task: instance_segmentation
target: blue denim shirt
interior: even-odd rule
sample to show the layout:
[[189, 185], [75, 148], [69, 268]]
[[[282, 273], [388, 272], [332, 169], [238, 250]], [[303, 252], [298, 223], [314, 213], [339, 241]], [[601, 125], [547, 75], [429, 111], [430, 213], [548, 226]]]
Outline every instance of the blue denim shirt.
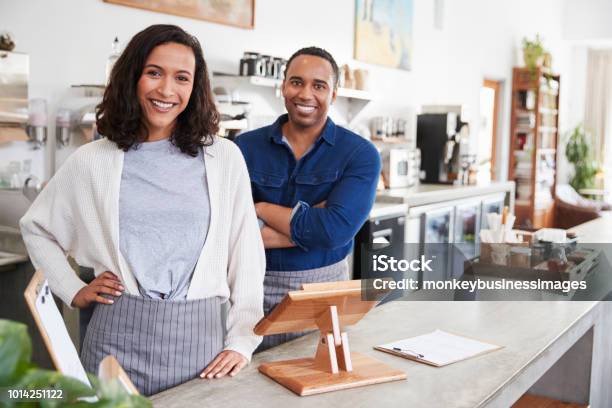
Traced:
[[[282, 271], [293, 271], [324, 267], [342, 260], [351, 251], [354, 237], [367, 218], [374, 202], [381, 167], [380, 156], [373, 144], [356, 134], [335, 124], [329, 117], [322, 133], [308, 152], [298, 162], [288, 145], [283, 141], [282, 126], [288, 119], [286, 114], [281, 116], [271, 125], [240, 135], [236, 141], [244, 156], [249, 170], [254, 202], [268, 202], [291, 208], [298, 206], [290, 222], [291, 239], [298, 247], [278, 249], [266, 249], [267, 270]], [[317, 203], [327, 200], [325, 208], [313, 208]]]

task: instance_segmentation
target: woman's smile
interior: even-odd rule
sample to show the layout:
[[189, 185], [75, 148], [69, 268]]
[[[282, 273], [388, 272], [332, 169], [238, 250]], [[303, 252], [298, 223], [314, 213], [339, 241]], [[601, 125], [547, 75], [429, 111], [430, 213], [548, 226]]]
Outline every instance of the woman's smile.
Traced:
[[174, 106], [178, 105], [178, 103], [169, 102], [165, 102], [157, 99], [149, 99], [149, 100], [155, 109], [157, 111], [161, 113], [166, 113], [170, 111]]

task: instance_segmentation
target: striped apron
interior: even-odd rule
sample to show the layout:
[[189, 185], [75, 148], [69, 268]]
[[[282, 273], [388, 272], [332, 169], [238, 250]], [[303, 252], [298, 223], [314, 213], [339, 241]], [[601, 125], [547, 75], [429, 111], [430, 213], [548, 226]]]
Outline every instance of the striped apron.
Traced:
[[[331, 265], [319, 268], [299, 271], [266, 271], [264, 282], [264, 314], [268, 315], [275, 306], [280, 303], [283, 297], [290, 291], [300, 290], [305, 283], [344, 281], [349, 279], [347, 258], [341, 261]], [[264, 336], [263, 341], [255, 352], [260, 352], [309, 333], [309, 331], [303, 332], [284, 333], [266, 336]]]
[[197, 377], [224, 347], [224, 327], [221, 313], [222, 307], [221, 300], [217, 297], [204, 299], [171, 301], [141, 297], [124, 293], [111, 305], [97, 303], [87, 329], [81, 354], [81, 359], [87, 372], [97, 373], [100, 362], [107, 355], [111, 354], [117, 359], [141, 394], [152, 395]]

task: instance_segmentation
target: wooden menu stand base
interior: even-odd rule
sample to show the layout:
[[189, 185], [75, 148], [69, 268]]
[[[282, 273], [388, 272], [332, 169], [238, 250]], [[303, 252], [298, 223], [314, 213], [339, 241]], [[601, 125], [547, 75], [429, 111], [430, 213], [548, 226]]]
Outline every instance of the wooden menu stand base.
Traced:
[[325, 313], [316, 320], [320, 335], [317, 351], [314, 358], [305, 358], [264, 363], [259, 366], [259, 371], [299, 395], [304, 396], [386, 382], [406, 379], [406, 374], [363, 354], [350, 351], [347, 333], [340, 330], [336, 306], [329, 306]]

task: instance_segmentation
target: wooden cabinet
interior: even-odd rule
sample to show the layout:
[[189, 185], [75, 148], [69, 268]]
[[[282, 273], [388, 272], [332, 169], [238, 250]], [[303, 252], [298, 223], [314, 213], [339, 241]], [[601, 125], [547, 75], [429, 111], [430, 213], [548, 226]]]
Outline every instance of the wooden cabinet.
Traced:
[[534, 71], [524, 68], [514, 68], [513, 75], [509, 169], [509, 179], [516, 181], [516, 191], [515, 212], [517, 216], [516, 225], [523, 227], [540, 228], [553, 226], [554, 200], [557, 174], [556, 169], [559, 132], [558, 127], [560, 76], [541, 69]]

